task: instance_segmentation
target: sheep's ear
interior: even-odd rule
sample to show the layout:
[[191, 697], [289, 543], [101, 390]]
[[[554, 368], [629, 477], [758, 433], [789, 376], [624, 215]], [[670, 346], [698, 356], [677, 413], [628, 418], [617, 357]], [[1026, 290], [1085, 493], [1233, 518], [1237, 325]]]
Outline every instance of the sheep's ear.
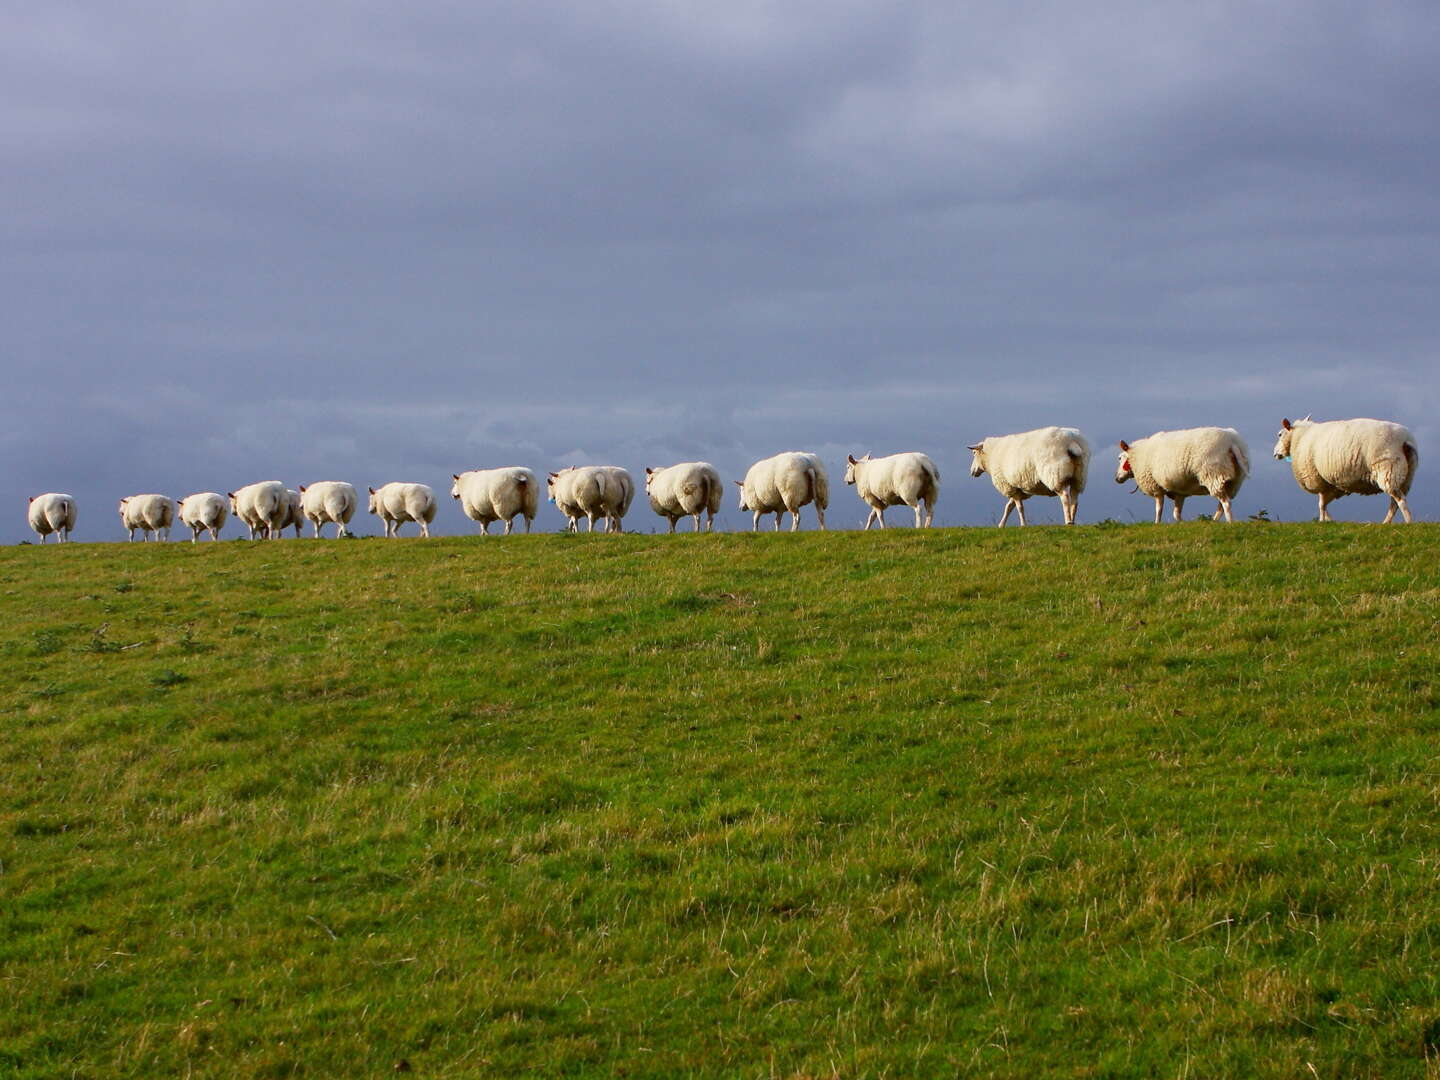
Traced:
[[1287, 418], [1282, 418], [1282, 429], [1287, 430], [1291, 430], [1293, 425], [1291, 421]]
[[1131, 446], [1123, 439], [1119, 441], [1118, 445], [1121, 451], [1128, 452]]
[[302, 493], [306, 491], [307, 485], [299, 485], [298, 491]]
[[981, 448], [984, 443], [978, 444], [968, 445], [967, 449], [973, 452], [978, 452]]
[[739, 486], [743, 488], [744, 482], [740, 480], [735, 480], [734, 483]]
[[32, 504], [35, 499], [34, 495], [29, 497], [28, 498], [28, 502]]
[[374, 495], [376, 492], [373, 486], [367, 489], [369, 494]]
[[227, 498], [232, 499], [236, 498], [233, 492], [228, 492], [227, 494]]
[[847, 454], [847, 462], [852, 465], [856, 464], [856, 460], [853, 454]]
[[558, 477], [559, 473], [557, 472], [548, 472], [548, 478], [553, 478]]
[[647, 477], [652, 475], [655, 470], [650, 467], [646, 467], [645, 470]]
[[1307, 422], [1311, 420], [1313, 414], [1308, 414], [1304, 417], [1302, 422]]

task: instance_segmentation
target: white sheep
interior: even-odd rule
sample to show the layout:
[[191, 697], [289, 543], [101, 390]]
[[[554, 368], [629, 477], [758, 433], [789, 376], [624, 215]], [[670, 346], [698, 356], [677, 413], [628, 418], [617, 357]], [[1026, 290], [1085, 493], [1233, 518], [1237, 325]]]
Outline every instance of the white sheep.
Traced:
[[380, 517], [384, 523], [386, 537], [398, 537], [401, 523], [413, 521], [419, 525], [422, 539], [430, 537], [429, 526], [436, 514], [437, 504], [433, 489], [427, 485], [419, 483], [390, 482], [377, 489], [372, 487], [368, 489], [369, 495], [368, 512]]
[[349, 535], [347, 526], [358, 506], [358, 495], [355, 488], [347, 482], [323, 481], [299, 487], [302, 514], [312, 523], [315, 538], [319, 538], [324, 524], [331, 523], [336, 525], [336, 539]]
[[1061, 501], [1064, 524], [1075, 524], [1079, 496], [1085, 490], [1092, 447], [1084, 435], [1075, 428], [1051, 426], [1022, 433], [987, 438], [967, 448], [972, 451], [971, 476], [977, 478], [988, 472], [997, 491], [1007, 499], [999, 524], [1003, 529], [1012, 510], [1017, 510], [1020, 526], [1026, 525], [1024, 500], [1033, 496], [1058, 496]]
[[294, 527], [296, 539], [301, 538], [304, 524], [306, 520], [304, 513], [302, 496], [299, 491], [287, 488], [284, 493], [285, 503], [285, 510], [283, 519], [278, 528], [277, 538], [282, 537], [287, 528]]
[[652, 508], [656, 514], [667, 519], [670, 533], [674, 533], [679, 519], [686, 516], [693, 517], [696, 532], [700, 532], [702, 515], [708, 515], [704, 531], [712, 531], [715, 514], [720, 510], [723, 494], [723, 482], [717, 469], [708, 462], [687, 462], [670, 466], [646, 470], [646, 491]]
[[1347, 494], [1386, 494], [1390, 502], [1383, 523], [1392, 523], [1398, 508], [1407, 524], [1413, 519], [1406, 499], [1418, 467], [1418, 446], [1412, 432], [1398, 423], [1364, 418], [1316, 423], [1308, 417], [1300, 421], [1283, 420], [1274, 452], [1276, 459], [1290, 458], [1295, 479], [1303, 490], [1319, 495], [1319, 521], [1332, 521], [1327, 504]]
[[1140, 490], [1155, 499], [1155, 524], [1161, 523], [1165, 497], [1172, 498], [1174, 521], [1181, 521], [1185, 497], [1206, 494], [1217, 499], [1218, 506], [1213, 519], [1232, 521], [1231, 504], [1249, 472], [1249, 453], [1245, 442], [1233, 428], [1202, 427], [1174, 431], [1163, 431], [1132, 443], [1119, 441], [1120, 459], [1115, 479], [1118, 484], [1133, 479]]
[[527, 467], [503, 467], [469, 471], [453, 475], [452, 497], [460, 501], [465, 515], [481, 524], [483, 534], [488, 535], [489, 524], [496, 521], [504, 522], [504, 535], [510, 535], [516, 516], [523, 516], [527, 534], [538, 511], [539, 486], [535, 474]]
[[196, 543], [200, 534], [208, 530], [213, 541], [218, 539], [218, 533], [228, 519], [229, 507], [225, 497], [215, 492], [202, 492], [186, 496], [178, 501], [178, 514], [181, 522], [192, 529], [192, 543]]
[[150, 541], [152, 532], [157, 540], [168, 541], [170, 529], [175, 518], [175, 503], [168, 497], [160, 494], [148, 493], [124, 497], [120, 501], [118, 509], [123, 527], [129, 531], [129, 540], [133, 542], [137, 529], [141, 532], [142, 540]]
[[[248, 485], [228, 493], [231, 509], [235, 516], [248, 527], [251, 541], [256, 539], [257, 531], [262, 538], [277, 539], [285, 527], [292, 523], [291, 516], [299, 513], [298, 494], [291, 500], [291, 494], [280, 481], [266, 481]], [[297, 536], [299, 532], [299, 525], [296, 521]]]
[[805, 504], [814, 503], [820, 530], [826, 529], [824, 513], [828, 506], [828, 477], [818, 457], [811, 453], [790, 451], [753, 463], [743, 481], [735, 481], [740, 488], [739, 510], [753, 512], [752, 531], [758, 530], [761, 515], [775, 513], [775, 530], [779, 531], [782, 513], [789, 512], [792, 517], [791, 532], [799, 529], [799, 511]]
[[39, 535], [41, 545], [45, 542], [46, 537], [53, 533], [57, 535], [57, 542], [68, 542], [77, 520], [77, 507], [75, 499], [70, 494], [58, 493], [45, 493], [28, 499], [27, 517], [30, 528]]
[[[934, 507], [940, 487], [940, 473], [932, 460], [923, 453], [909, 452], [873, 459], [868, 453], [860, 460], [848, 454], [844, 483], [855, 486], [857, 494], [870, 508], [864, 527], [867, 531], [873, 521], [878, 521], [880, 528], [885, 529], [884, 511], [888, 506], [907, 505], [915, 512], [915, 527], [929, 527], [933, 520]], [[923, 502], [924, 508], [923, 521], [921, 506]]]
[[578, 521], [583, 516], [587, 521], [587, 531], [593, 532], [595, 520], [602, 519], [606, 524], [606, 532], [622, 530], [622, 521], [633, 500], [634, 484], [627, 470], [617, 466], [571, 466], [546, 476], [548, 497], [567, 518], [567, 531], [578, 532]]

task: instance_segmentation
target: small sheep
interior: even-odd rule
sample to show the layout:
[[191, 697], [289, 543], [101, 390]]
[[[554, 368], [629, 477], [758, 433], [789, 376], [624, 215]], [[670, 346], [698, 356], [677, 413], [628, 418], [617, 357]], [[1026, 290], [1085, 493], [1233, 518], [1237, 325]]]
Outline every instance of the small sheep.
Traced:
[[208, 530], [213, 541], [218, 539], [218, 534], [229, 516], [229, 505], [224, 496], [214, 492], [203, 492], [186, 496], [178, 501], [178, 512], [181, 522], [192, 529], [192, 543], [196, 543], [200, 534]]
[[753, 512], [752, 531], [757, 531], [762, 514], [775, 513], [775, 530], [779, 531], [782, 513], [789, 512], [792, 517], [791, 532], [799, 529], [799, 509], [810, 502], [814, 504], [820, 530], [825, 530], [824, 512], [828, 507], [828, 477], [818, 457], [810, 452], [782, 452], [752, 464], [743, 481], [735, 481], [740, 488], [739, 510]]
[[970, 475], [976, 478], [988, 472], [997, 491], [1007, 499], [999, 524], [1003, 529], [1012, 510], [1017, 510], [1020, 526], [1026, 525], [1025, 500], [1033, 496], [1059, 496], [1065, 525], [1075, 524], [1079, 495], [1085, 491], [1091, 448], [1083, 433], [1073, 428], [1051, 426], [1026, 432], [987, 438], [967, 448], [973, 452]]
[[120, 501], [118, 509], [122, 524], [129, 531], [129, 540], [133, 542], [137, 530], [141, 531], [142, 541], [150, 541], [152, 532], [157, 540], [168, 541], [170, 529], [175, 517], [175, 503], [164, 495], [150, 493], [124, 497]]
[[[915, 512], [915, 527], [929, 527], [933, 521], [934, 505], [938, 497], [940, 478], [938, 469], [926, 454], [911, 452], [873, 459], [868, 453], [860, 460], [848, 454], [844, 483], [855, 486], [858, 496], [871, 508], [863, 529], [868, 530], [873, 521], [878, 521], [881, 529], [885, 528], [884, 511], [888, 506], [907, 505]], [[925, 508], [922, 522], [922, 502]]]
[[547, 476], [548, 497], [567, 518], [567, 531], [578, 532], [578, 521], [583, 516], [587, 521], [587, 531], [593, 532], [596, 519], [605, 520], [607, 532], [622, 531], [622, 520], [633, 500], [634, 484], [627, 470], [617, 466], [571, 466]]
[[377, 489], [372, 487], [368, 489], [369, 497], [368, 512], [380, 516], [385, 525], [385, 537], [398, 537], [401, 523], [412, 521], [419, 525], [421, 538], [430, 538], [429, 525], [433, 521], [437, 508], [434, 490], [427, 485], [418, 483], [390, 482]]
[[530, 469], [522, 467], [500, 467], [453, 474], [452, 497], [460, 501], [465, 515], [481, 524], [483, 534], [488, 535], [489, 525], [496, 520], [504, 522], [504, 535], [510, 535], [516, 516], [523, 516], [527, 534], [538, 511], [538, 481]]
[[284, 531], [288, 528], [294, 527], [296, 539], [301, 538], [305, 519], [302, 496], [299, 491], [287, 488], [284, 493], [285, 503], [285, 511], [283, 519], [278, 529], [277, 538], [283, 538]]
[[1155, 499], [1155, 524], [1161, 523], [1165, 497], [1172, 498], [1174, 521], [1181, 522], [1184, 499], [1192, 495], [1211, 495], [1219, 503], [1213, 519], [1232, 521], [1231, 503], [1249, 473], [1249, 453], [1245, 442], [1233, 428], [1202, 427], [1174, 431], [1162, 431], [1133, 443], [1119, 442], [1120, 459], [1115, 481], [1121, 484], [1133, 478], [1139, 489]]
[[1386, 494], [1390, 502], [1383, 523], [1392, 523], [1398, 508], [1407, 524], [1413, 519], [1406, 499], [1418, 467], [1418, 445], [1411, 431], [1397, 423], [1364, 418], [1316, 423], [1308, 417], [1300, 421], [1283, 420], [1273, 455], [1278, 459], [1290, 458], [1295, 479], [1303, 490], [1319, 495], [1319, 521], [1332, 521], [1327, 504], [1347, 494]]
[[[257, 531], [262, 538], [277, 539], [285, 527], [291, 524], [291, 514], [298, 514], [298, 493], [292, 502], [290, 498], [291, 494], [280, 481], [267, 481], [248, 485], [228, 494], [232, 513], [248, 527], [250, 540], [256, 539]], [[298, 536], [299, 526], [297, 521], [296, 526]]]
[[61, 493], [47, 493], [28, 498], [27, 518], [30, 528], [39, 535], [41, 545], [45, 542], [46, 537], [53, 533], [57, 535], [57, 542], [68, 542], [77, 520], [77, 505], [72, 495]]
[[315, 538], [320, 538], [322, 525], [333, 522], [337, 527], [336, 538], [341, 538], [349, 534], [347, 526], [358, 505], [358, 496], [355, 488], [347, 482], [323, 481], [299, 487], [302, 514], [312, 523]]
[[701, 531], [701, 516], [708, 515], [704, 531], [713, 531], [714, 515], [720, 510], [723, 493], [723, 482], [717, 469], [708, 462], [687, 462], [665, 467], [646, 470], [646, 491], [652, 508], [656, 514], [667, 519], [670, 533], [674, 533], [679, 519], [686, 516], [693, 517], [696, 532]]

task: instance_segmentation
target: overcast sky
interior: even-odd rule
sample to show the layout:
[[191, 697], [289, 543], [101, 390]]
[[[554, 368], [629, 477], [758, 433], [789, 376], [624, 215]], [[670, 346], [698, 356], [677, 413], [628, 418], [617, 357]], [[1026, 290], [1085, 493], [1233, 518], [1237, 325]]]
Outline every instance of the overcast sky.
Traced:
[[[1031, 2], [679, 2], [73, 4], [7, 5], [0, 17], [0, 314], [9, 423], [0, 431], [0, 542], [25, 539], [25, 496], [57, 489], [80, 499], [79, 540], [122, 538], [114, 504], [126, 493], [228, 490], [258, 479], [431, 482], [442, 496], [439, 532], [474, 531], [447, 495], [450, 473], [486, 466], [713, 461], [729, 479], [780, 449], [814, 449], [832, 468], [832, 524], [859, 525], [864, 508], [838, 477], [846, 452], [928, 451], [944, 475], [937, 524], [993, 522], [1003, 502], [986, 481], [969, 479], [967, 442], [1053, 423], [1081, 427], [1097, 449], [1080, 519], [1149, 517], [1149, 500], [1111, 482], [1116, 440], [1199, 423], [1238, 427], [1255, 465], [1236, 510], [1307, 520], [1316, 508], [1270, 451], [1281, 416], [1378, 416], [1410, 425], [1424, 458], [1412, 503], [1421, 517], [1440, 518], [1440, 123], [1440, 4], [1425, 2]], [[1348, 497], [1336, 516], [1379, 520], [1384, 499]], [[643, 532], [659, 523], [640, 497], [627, 524]], [[1035, 500], [1035, 519], [1059, 520], [1057, 500]], [[727, 495], [725, 524], [743, 523]]]

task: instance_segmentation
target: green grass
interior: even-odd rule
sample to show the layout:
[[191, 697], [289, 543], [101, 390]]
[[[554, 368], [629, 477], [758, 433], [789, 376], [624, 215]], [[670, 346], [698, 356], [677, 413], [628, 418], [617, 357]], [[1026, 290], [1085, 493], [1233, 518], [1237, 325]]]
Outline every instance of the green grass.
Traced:
[[64, 546], [1, 550], [0, 1075], [22, 1077], [474, 1075], [1415, 1077], [1440, 1074], [1440, 666], [1440, 526], [1196, 525], [818, 534]]

